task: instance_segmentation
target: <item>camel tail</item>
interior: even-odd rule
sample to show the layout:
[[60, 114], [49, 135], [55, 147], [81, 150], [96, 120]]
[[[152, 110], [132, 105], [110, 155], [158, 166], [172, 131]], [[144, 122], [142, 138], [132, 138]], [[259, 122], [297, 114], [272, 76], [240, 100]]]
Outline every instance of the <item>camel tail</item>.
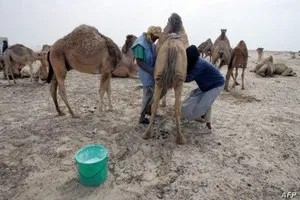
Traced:
[[160, 83], [159, 84], [162, 88], [162, 95], [166, 94], [167, 90], [170, 88], [172, 88], [175, 82], [176, 76], [176, 68], [177, 54], [177, 50], [175, 46], [170, 46], [167, 51], [167, 56], [165, 62], [166, 63], [162, 74]]
[[109, 55], [111, 56], [112, 66], [113, 64], [114, 70], [117, 66], [117, 65], [120, 61], [122, 57], [121, 51], [117, 45], [109, 38], [99, 32], [98, 33], [99, 35], [105, 39], [107, 48], [108, 48]]
[[47, 56], [47, 60], [49, 64], [49, 70], [47, 79], [47, 83], [50, 83], [52, 79], [54, 73], [50, 60], [50, 51], [48, 51]]

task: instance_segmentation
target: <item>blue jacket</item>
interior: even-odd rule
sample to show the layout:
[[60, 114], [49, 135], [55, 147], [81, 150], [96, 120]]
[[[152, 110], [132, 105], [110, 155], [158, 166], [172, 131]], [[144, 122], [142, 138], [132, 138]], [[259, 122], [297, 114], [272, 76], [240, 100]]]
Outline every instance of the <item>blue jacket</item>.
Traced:
[[[155, 64], [156, 56], [155, 48], [155, 44], [152, 44], [147, 40], [146, 35], [145, 33], [138, 38], [136, 40], [132, 46], [131, 49], [133, 49], [138, 45], [142, 46], [144, 50], [145, 55], [145, 59], [144, 61], [150, 68], [154, 68]], [[153, 86], [154, 84], [154, 79], [152, 75], [142, 69], [143, 68], [138, 67], [138, 71], [139, 77], [144, 87], [145, 86]]]
[[201, 91], [205, 92], [217, 87], [224, 85], [225, 81], [223, 76], [220, 72], [215, 66], [203, 59], [199, 57], [198, 60], [195, 65], [188, 73], [185, 82], [187, 82], [196, 81], [196, 82], [199, 87]]

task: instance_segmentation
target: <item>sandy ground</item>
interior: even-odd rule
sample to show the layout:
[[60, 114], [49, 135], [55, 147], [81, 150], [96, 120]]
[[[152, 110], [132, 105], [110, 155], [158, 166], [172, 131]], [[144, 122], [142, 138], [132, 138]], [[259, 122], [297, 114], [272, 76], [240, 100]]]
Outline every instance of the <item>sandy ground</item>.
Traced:
[[[141, 137], [146, 127], [137, 123], [139, 115], [142, 91], [139, 87], [139, 80], [113, 78], [112, 83], [112, 99], [115, 110], [98, 115], [95, 111], [99, 101], [98, 91], [99, 79], [96, 75], [83, 74], [73, 71], [68, 73], [66, 84], [69, 102], [80, 118], [76, 119], [71, 118], [63, 102], [59, 99], [60, 104], [67, 115], [62, 117], [58, 117], [49, 92], [49, 85], [45, 84], [30, 83], [28, 79], [18, 79], [18, 84], [10, 86], [2, 77], [0, 81], [1, 101], [0, 108], [0, 199], [94, 199], [113, 200], [126, 199], [130, 200], [147, 199], [224, 199], [281, 199], [282, 192], [297, 192], [295, 199], [300, 199], [300, 80], [300, 58], [291, 59], [289, 52], [265, 52], [265, 56], [272, 54], [276, 62], [284, 62], [298, 73], [298, 77], [283, 77], [263, 78], [249, 72], [257, 58], [256, 52], [251, 50], [246, 77], [246, 90], [241, 90], [240, 85], [229, 93], [225, 92], [216, 100], [213, 109], [213, 130], [210, 134], [203, 123], [183, 121], [182, 130], [188, 140], [187, 144], [182, 146], [175, 144], [175, 122], [173, 116], [174, 93], [170, 92], [167, 97], [168, 107], [158, 109], [161, 117], [157, 119], [155, 137], [145, 141]], [[105, 145], [109, 150], [109, 176], [107, 181], [99, 187], [90, 188], [82, 186], [78, 183], [74, 158], [76, 151], [85, 145], [95, 143]], [[195, 83], [184, 84], [184, 97], [192, 89], [196, 87]], [[221, 71], [225, 74], [226, 66]]]

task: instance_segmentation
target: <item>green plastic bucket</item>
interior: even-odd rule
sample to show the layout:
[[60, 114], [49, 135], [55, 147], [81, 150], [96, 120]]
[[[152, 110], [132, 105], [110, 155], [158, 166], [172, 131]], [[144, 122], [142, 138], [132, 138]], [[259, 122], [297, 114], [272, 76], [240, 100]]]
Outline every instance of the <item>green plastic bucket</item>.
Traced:
[[107, 177], [108, 169], [107, 160], [108, 162], [108, 151], [104, 146], [100, 145], [87, 145], [77, 151], [75, 157], [77, 168], [80, 185], [81, 184], [85, 186], [98, 186], [103, 183], [104, 183]]

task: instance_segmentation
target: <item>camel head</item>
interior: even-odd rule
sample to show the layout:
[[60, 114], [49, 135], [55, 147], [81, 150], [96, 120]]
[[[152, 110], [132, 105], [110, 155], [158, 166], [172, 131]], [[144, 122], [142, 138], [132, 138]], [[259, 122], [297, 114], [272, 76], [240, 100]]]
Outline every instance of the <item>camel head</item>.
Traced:
[[260, 47], [259, 46], [256, 50], [258, 53], [263, 52], [264, 48]]
[[163, 32], [168, 33], [178, 33], [178, 32], [183, 30], [183, 27], [181, 17], [176, 13], [172, 13], [170, 17], [169, 16], [168, 21], [166, 26], [163, 30]]
[[224, 35], [226, 34], [227, 29], [221, 29], [221, 34]]
[[48, 52], [39, 51], [41, 52], [34, 52], [32, 56], [32, 59], [35, 60], [41, 60], [46, 59], [47, 53]]
[[124, 45], [122, 49], [122, 51], [125, 55], [126, 54], [137, 38], [135, 35], [130, 34], [126, 36], [125, 44]]
[[41, 51], [46, 52], [50, 50], [51, 46], [50, 45], [44, 44]]

